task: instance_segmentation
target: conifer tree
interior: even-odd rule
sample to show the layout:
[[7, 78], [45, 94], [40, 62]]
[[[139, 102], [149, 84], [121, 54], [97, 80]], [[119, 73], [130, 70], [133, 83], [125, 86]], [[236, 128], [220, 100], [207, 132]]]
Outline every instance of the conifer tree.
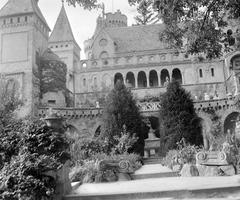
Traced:
[[154, 13], [152, 9], [153, 5], [153, 1], [151, 0], [142, 0], [139, 4], [137, 8], [138, 15], [135, 18], [137, 25], [145, 25], [150, 23], [153, 22], [153, 17]]
[[107, 98], [106, 105], [104, 109], [103, 118], [103, 128], [101, 134], [102, 137], [109, 142], [110, 147], [114, 147], [115, 143], [115, 137], [119, 137], [123, 131], [124, 126], [127, 132], [131, 135], [139, 138], [130, 151], [143, 155], [144, 145], [144, 140], [147, 136], [148, 130], [147, 126], [144, 124], [138, 108], [132, 94], [130, 90], [126, 88], [122, 81], [118, 81], [115, 86], [115, 87], [110, 93]]
[[163, 94], [161, 98], [160, 121], [162, 129], [161, 134], [161, 142], [164, 146], [166, 151], [167, 150], [176, 148], [178, 142], [183, 138], [185, 138], [186, 142], [197, 145], [201, 145], [203, 141], [201, 131], [200, 119], [195, 112], [193, 102], [190, 93], [180, 86], [179, 82], [173, 81], [168, 85], [166, 93]]

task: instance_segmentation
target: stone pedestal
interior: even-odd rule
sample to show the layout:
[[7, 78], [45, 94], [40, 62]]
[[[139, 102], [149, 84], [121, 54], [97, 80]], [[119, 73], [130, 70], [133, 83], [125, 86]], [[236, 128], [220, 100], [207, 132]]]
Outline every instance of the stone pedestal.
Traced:
[[158, 156], [157, 153], [160, 149], [160, 139], [155, 136], [154, 134], [154, 130], [151, 128], [149, 131], [149, 136], [145, 141], [144, 158], [156, 157]]

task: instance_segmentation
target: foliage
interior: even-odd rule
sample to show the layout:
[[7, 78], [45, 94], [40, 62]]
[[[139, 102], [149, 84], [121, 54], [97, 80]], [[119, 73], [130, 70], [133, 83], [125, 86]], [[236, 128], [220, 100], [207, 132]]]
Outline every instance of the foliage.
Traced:
[[127, 132], [126, 127], [127, 126], [124, 126], [120, 136], [115, 136], [114, 139], [115, 140], [117, 145], [113, 147], [112, 152], [112, 153], [117, 155], [120, 154], [124, 154], [126, 152], [130, 152], [128, 151], [132, 149], [131, 148], [135, 145], [138, 140], [138, 139], [135, 135], [137, 134], [133, 134], [131, 137], [131, 134]]
[[109, 155], [103, 154], [96, 154], [89, 160], [84, 160], [82, 164], [80, 165], [75, 166], [72, 170], [70, 174], [71, 180], [74, 182], [88, 183], [101, 182], [109, 182], [116, 181], [117, 179], [117, 171], [113, 169], [109, 169], [105, 170], [102, 172], [99, 171], [99, 161], [104, 160], [113, 160], [117, 161], [124, 160], [129, 160], [132, 165], [132, 168], [135, 170], [139, 169], [142, 166], [140, 161], [141, 159], [142, 158], [138, 155], [134, 154], [123, 153], [125, 154], [114, 155], [114, 154]]
[[154, 19], [155, 19], [153, 15], [154, 15], [153, 11], [152, 10], [153, 4], [153, 0], [142, 0], [139, 4], [137, 8], [138, 15], [135, 18], [135, 22], [136, 20], [137, 25], [144, 25], [152, 23]]
[[89, 9], [89, 10], [101, 7], [101, 6], [98, 0], [67, 0], [65, 1], [69, 3], [67, 4], [70, 4], [74, 6], [76, 6], [76, 4], [77, 4], [85, 9]]
[[11, 200], [28, 199], [37, 199], [41, 200], [43, 198], [50, 199], [54, 192], [56, 184], [56, 179], [45, 174], [46, 172], [60, 169], [63, 165], [70, 157], [68, 150], [69, 144], [63, 133], [63, 129], [59, 129], [58, 132], [46, 126], [44, 122], [37, 120], [26, 119], [17, 122], [13, 125], [8, 127], [3, 134], [3, 137], [1, 137], [0, 152], [3, 156], [4, 165], [0, 172], [0, 182], [4, 184], [0, 187], [0, 199], [6, 200], [11, 199]]
[[9, 123], [14, 123], [13, 120], [14, 111], [21, 105], [21, 102], [19, 98], [18, 90], [17, 85], [14, 80], [10, 79], [11, 80], [6, 79], [8, 78], [0, 77], [0, 133], [4, 131], [3, 129], [7, 127]]
[[75, 140], [74, 140], [70, 146], [70, 151], [73, 164], [73, 165], [77, 165], [82, 164], [83, 161], [86, 160], [92, 159], [92, 157], [93, 157], [97, 154], [107, 153], [108, 147], [108, 143], [105, 141], [98, 139], [100, 138], [87, 139], [89, 138], [84, 139], [80, 138]]
[[121, 131], [121, 136], [118, 136], [114, 137], [114, 143], [117, 145], [113, 146], [109, 145], [108, 141], [98, 137], [90, 139], [91, 138], [82, 138], [80, 137], [76, 138], [76, 137], [71, 139], [72, 142], [70, 146], [70, 150], [72, 161], [72, 165], [74, 166], [78, 165], [82, 165], [84, 161], [89, 160], [95, 159], [96, 156], [103, 155], [110, 156], [116, 155], [116, 156], [124, 154], [129, 151], [136, 142], [137, 138], [133, 136], [130, 136], [130, 134], [126, 132], [126, 129], [123, 129], [122, 133]]
[[[226, 32], [226, 28], [232, 19], [239, 19], [240, 4], [239, 0], [209, 0], [211, 1], [199, 0], [195, 1], [189, 0], [181, 0], [177, 1], [173, 0], [167, 1], [159, 0], [156, 6], [160, 13], [160, 17], [166, 26], [166, 28], [162, 35], [162, 40], [165, 40], [171, 44], [171, 46], [178, 49], [184, 47], [189, 54], [197, 54], [202, 53], [206, 54], [207, 58], [216, 58], [222, 55], [223, 51], [229, 52], [235, 43], [232, 31]], [[186, 45], [184, 44], [184, 40], [187, 40]]]
[[135, 135], [138, 139], [138, 140], [135, 144], [130, 151], [136, 153], [143, 154], [144, 146], [144, 140], [147, 136], [148, 130], [147, 126], [144, 124], [138, 108], [132, 94], [130, 90], [126, 88], [124, 84], [120, 81], [118, 81], [115, 86], [115, 87], [110, 93], [107, 98], [106, 105], [104, 109], [103, 116], [103, 128], [101, 132], [101, 137], [105, 140], [107, 140], [110, 145], [110, 148], [116, 146], [117, 142], [114, 138], [120, 136], [122, 131], [123, 127], [126, 126], [126, 130], [131, 136]]
[[173, 81], [168, 85], [166, 93], [161, 96], [160, 123], [162, 128], [161, 135], [161, 141], [165, 148], [167, 150], [176, 148], [176, 144], [183, 138], [185, 138], [187, 142], [191, 144], [200, 145], [202, 144], [203, 140], [201, 133], [201, 126], [199, 118], [195, 112], [193, 102], [190, 93], [183, 89], [177, 81]]
[[[204, 53], [209, 59], [220, 57], [225, 52], [231, 51], [236, 43], [236, 39], [238, 39], [238, 48], [240, 43], [239, 33], [231, 31], [226, 31], [233, 20], [240, 20], [240, 0], [195, 0], [197, 1], [189, 0], [156, 0], [154, 4], [154, 10], [147, 15], [158, 13], [159, 18], [165, 25], [165, 29], [160, 36], [161, 40], [171, 45], [169, 46], [178, 50], [184, 48], [187, 54], [196, 54], [198, 55]], [[65, 0], [70, 4], [74, 5], [78, 4], [86, 9], [103, 7], [99, 5], [100, 1], [96, 0]], [[129, 4], [133, 6], [137, 5], [141, 7], [142, 0], [128, 0]]]
[[199, 147], [194, 145], [178, 143], [177, 145], [177, 149], [172, 150], [168, 151], [168, 152], [164, 158], [163, 157], [162, 164], [165, 166], [167, 166], [172, 169], [175, 166], [173, 165], [178, 165], [182, 166], [187, 163], [190, 163], [195, 164], [196, 162], [196, 154], [202, 150], [202, 147]]

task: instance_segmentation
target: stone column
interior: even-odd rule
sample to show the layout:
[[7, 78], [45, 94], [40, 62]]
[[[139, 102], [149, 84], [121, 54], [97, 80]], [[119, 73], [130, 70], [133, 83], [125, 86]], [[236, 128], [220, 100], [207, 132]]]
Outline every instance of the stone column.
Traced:
[[135, 72], [134, 74], [135, 78], [135, 88], [138, 88], [138, 73]]
[[150, 73], [148, 71], [146, 75], [147, 77], [147, 86], [149, 89], [150, 85]]
[[125, 86], [126, 84], [126, 76], [127, 75], [123, 74], [123, 82]]

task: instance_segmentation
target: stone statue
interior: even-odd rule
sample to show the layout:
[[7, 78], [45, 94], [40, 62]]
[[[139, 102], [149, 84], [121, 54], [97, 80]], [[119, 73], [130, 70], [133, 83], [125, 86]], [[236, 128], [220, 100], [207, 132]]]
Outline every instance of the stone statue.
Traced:
[[167, 75], [166, 80], [164, 84], [164, 87], [167, 87], [169, 83], [169, 77]]

